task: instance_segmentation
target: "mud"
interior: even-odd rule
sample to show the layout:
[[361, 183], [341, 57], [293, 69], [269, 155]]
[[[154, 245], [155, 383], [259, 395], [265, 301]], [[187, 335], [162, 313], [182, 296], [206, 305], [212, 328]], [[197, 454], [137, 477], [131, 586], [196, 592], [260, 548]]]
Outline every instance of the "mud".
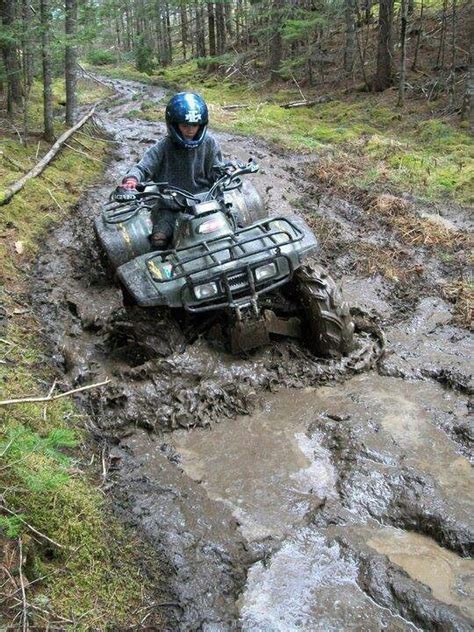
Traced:
[[323, 191], [305, 176], [304, 164], [315, 157], [291, 156], [253, 139], [218, 133], [226, 156], [245, 160], [252, 155], [263, 167], [256, 183], [272, 212], [298, 211], [318, 224], [318, 218], [332, 221], [331, 238], [323, 240], [321, 258], [343, 282], [357, 325], [357, 348], [351, 356], [338, 361], [317, 359], [298, 343], [281, 340], [243, 357], [234, 357], [208, 339], [206, 321], [191, 321], [177, 311], [124, 309], [120, 293], [103, 270], [93, 237], [92, 220], [124, 171], [164, 129], [163, 125], [128, 119], [132, 101], [164, 98], [164, 91], [130, 82], [113, 82], [120, 95], [100, 113], [104, 129], [115, 140], [103, 184], [88, 192], [69, 220], [51, 231], [32, 277], [32, 301], [51, 348], [52, 359], [66, 383], [76, 386], [110, 378], [108, 386], [82, 394], [77, 400], [89, 414], [88, 426], [101, 441], [109, 441], [109, 490], [119, 514], [154, 545], [175, 598], [168, 610], [168, 630], [412, 630], [416, 629], [469, 630], [472, 625], [472, 523], [473, 479], [468, 460], [473, 450], [468, 398], [472, 391], [471, 339], [467, 331], [453, 325], [453, 306], [443, 300], [439, 286], [458, 270], [447, 270], [430, 250], [403, 246], [407, 262], [423, 271], [410, 283], [358, 275], [354, 243], [383, 244], [393, 241], [375, 221], [365, 226], [362, 208]]

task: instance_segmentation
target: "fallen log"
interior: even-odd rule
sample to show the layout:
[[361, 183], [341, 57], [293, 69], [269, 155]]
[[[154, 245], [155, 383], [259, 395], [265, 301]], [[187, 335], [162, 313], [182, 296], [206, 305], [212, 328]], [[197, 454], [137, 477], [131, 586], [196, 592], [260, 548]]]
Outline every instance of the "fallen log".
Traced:
[[13, 197], [17, 193], [21, 190], [30, 179], [39, 175], [56, 155], [68, 139], [78, 130], [94, 115], [98, 102], [91, 109], [79, 122], [62, 134], [45, 155], [32, 169], [16, 182], [7, 189], [0, 201], [0, 206], [9, 202]]
[[232, 104], [228, 105], [224, 105], [220, 107], [225, 110], [229, 110], [244, 109], [251, 107], [247, 104]]
[[97, 77], [96, 76], [89, 72], [79, 64], [77, 64], [77, 66], [80, 70], [82, 72], [83, 76], [109, 89], [111, 88], [111, 85], [101, 80]]
[[280, 105], [280, 107], [287, 109], [302, 107], [310, 107], [314, 105], [329, 102], [334, 98], [328, 95], [324, 95], [313, 100], [305, 100], [292, 102]]

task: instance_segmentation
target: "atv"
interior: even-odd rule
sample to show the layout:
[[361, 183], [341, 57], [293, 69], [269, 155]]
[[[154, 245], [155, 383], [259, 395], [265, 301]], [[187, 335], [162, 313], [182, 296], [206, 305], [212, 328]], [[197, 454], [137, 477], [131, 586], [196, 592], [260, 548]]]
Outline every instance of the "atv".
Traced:
[[[232, 170], [222, 168], [218, 179], [208, 191], [196, 195], [165, 183], [144, 183], [132, 200], [125, 202], [108, 202], [95, 222], [95, 232], [107, 265], [122, 288], [125, 305], [137, 305], [142, 307], [165, 306], [185, 309], [189, 314], [217, 313], [225, 316], [224, 329], [233, 354], [243, 352], [270, 342], [270, 334], [303, 338], [312, 352], [319, 356], [337, 357], [349, 353], [352, 348], [354, 327], [349, 310], [334, 282], [323, 267], [313, 261], [318, 248], [317, 240], [305, 221], [296, 215], [269, 216], [257, 191], [243, 175], [258, 172], [258, 165], [250, 159], [247, 164], [240, 164]], [[150, 237], [152, 228], [151, 211], [154, 204], [179, 209], [171, 248], [164, 251], [151, 250]]]

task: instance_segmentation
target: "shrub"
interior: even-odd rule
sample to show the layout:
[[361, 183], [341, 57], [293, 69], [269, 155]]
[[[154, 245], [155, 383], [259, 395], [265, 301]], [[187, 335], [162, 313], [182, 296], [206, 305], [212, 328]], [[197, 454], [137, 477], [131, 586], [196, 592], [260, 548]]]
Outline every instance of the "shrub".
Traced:
[[116, 56], [112, 51], [103, 49], [92, 49], [87, 55], [87, 59], [88, 63], [98, 66], [108, 65], [116, 63]]

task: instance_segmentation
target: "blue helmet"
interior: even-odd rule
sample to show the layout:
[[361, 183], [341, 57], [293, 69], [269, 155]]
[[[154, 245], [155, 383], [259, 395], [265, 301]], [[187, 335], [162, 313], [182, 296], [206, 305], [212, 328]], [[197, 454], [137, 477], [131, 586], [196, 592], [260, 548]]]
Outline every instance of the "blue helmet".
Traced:
[[[192, 149], [199, 146], [203, 141], [206, 135], [208, 120], [208, 109], [206, 103], [200, 95], [194, 93], [182, 92], [173, 96], [166, 107], [166, 115], [165, 115], [168, 132], [173, 141], [179, 146], [188, 149]], [[181, 135], [178, 126], [179, 124], [184, 124], [199, 125], [199, 130], [192, 140], [186, 139]]]

